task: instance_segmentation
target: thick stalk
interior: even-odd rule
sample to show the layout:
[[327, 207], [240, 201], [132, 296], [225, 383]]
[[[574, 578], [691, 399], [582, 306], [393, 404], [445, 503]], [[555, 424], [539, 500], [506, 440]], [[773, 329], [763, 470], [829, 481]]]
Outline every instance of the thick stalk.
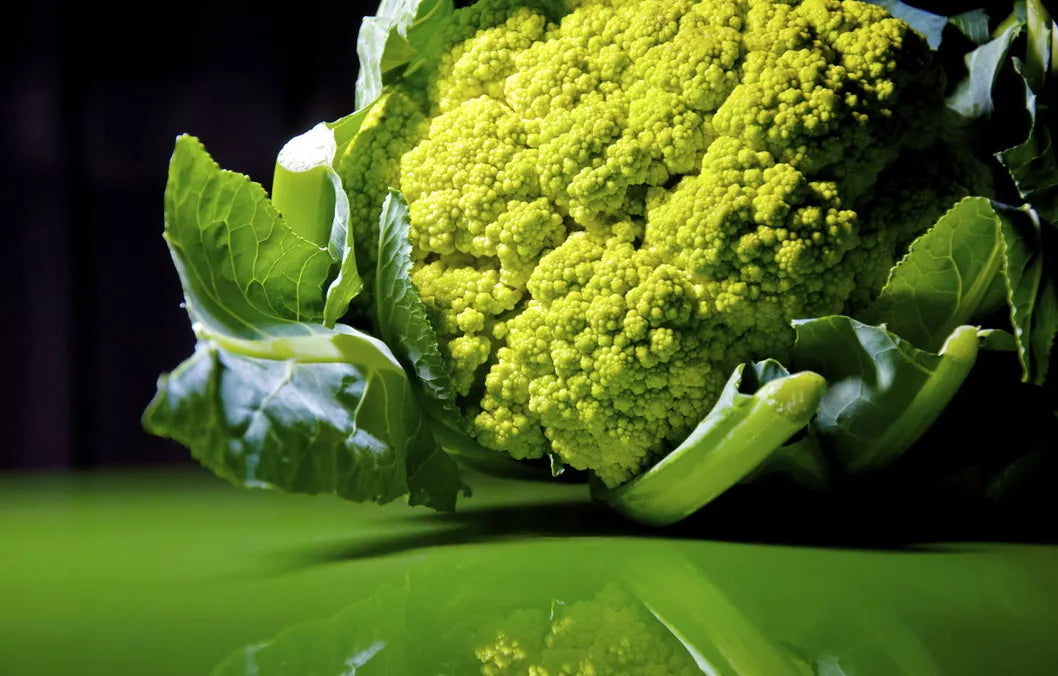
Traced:
[[813, 372], [803, 372], [768, 382], [753, 395], [737, 394], [731, 402], [720, 401], [681, 445], [644, 474], [615, 489], [597, 489], [598, 496], [634, 520], [651, 525], [668, 525], [684, 518], [702, 507], [750, 473], [812, 418], [826, 388], [825, 380]]
[[334, 133], [327, 125], [320, 123], [309, 131], [290, 140], [281, 150], [276, 161], [273, 180], [272, 201], [289, 227], [303, 238], [320, 247], [328, 246], [335, 215], [335, 187], [331, 178], [332, 166], [337, 149]]

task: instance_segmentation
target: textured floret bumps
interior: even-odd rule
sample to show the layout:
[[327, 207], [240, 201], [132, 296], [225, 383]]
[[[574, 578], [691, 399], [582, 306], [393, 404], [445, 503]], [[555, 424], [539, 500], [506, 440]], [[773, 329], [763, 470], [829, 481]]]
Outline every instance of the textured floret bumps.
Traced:
[[[793, 344], [792, 319], [841, 312], [875, 294], [902, 247], [961, 195], [957, 178], [941, 184], [924, 175], [922, 156], [934, 156], [943, 114], [941, 75], [922, 37], [878, 7], [853, 0], [701, 0], [587, 0], [566, 6], [511, 0], [487, 0], [458, 11], [443, 35], [442, 58], [387, 89], [339, 163], [359, 243], [377, 238], [378, 216], [387, 186], [401, 190], [409, 204], [414, 281], [429, 311], [471, 434], [482, 445], [523, 459], [550, 455], [577, 469], [591, 469], [608, 487], [625, 483], [678, 444], [712, 407], [733, 368], [743, 361], [784, 355]], [[375, 250], [357, 246], [361, 270], [373, 270]]]

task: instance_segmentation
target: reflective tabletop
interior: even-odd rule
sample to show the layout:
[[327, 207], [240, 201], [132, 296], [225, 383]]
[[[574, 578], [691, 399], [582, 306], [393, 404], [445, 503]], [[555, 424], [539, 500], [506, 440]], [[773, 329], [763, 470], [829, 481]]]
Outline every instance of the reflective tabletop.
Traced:
[[681, 530], [656, 532], [632, 528], [588, 501], [583, 486], [477, 479], [474, 499], [453, 516], [398, 505], [354, 505], [331, 498], [237, 490], [199, 471], [0, 477], [0, 674], [606, 674], [938, 674], [1051, 673], [1058, 671], [1058, 547], [1046, 544], [956, 541], [942, 533], [915, 532], [926, 539], [872, 543], [837, 536], [842, 523], [875, 530], [877, 524], [846, 519], [828, 528], [786, 532], [793, 519], [781, 513], [736, 517], [737, 504], [719, 508]]

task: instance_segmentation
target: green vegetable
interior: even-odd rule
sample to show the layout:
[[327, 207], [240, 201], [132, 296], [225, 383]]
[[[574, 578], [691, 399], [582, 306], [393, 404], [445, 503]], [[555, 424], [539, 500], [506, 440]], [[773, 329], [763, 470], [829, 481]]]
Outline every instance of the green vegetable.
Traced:
[[[652, 525], [666, 525], [681, 520], [722, 493], [765, 460], [775, 449], [805, 427], [815, 414], [826, 387], [826, 381], [815, 373], [808, 371], [772, 380], [747, 394], [739, 392], [744, 380], [755, 382], [755, 378], [743, 378], [743, 366], [738, 366], [713, 409], [678, 447], [640, 476], [614, 489], [598, 488], [598, 496], [633, 519]], [[759, 379], [760, 365], [754, 365]]]
[[413, 383], [387, 346], [372, 336], [343, 325], [323, 327], [325, 278], [333, 265], [325, 247], [309, 243], [287, 226], [260, 188], [243, 176], [219, 169], [195, 138], [179, 137], [166, 193], [166, 235], [184, 286], [185, 302], [200, 343], [194, 356], [159, 381], [159, 390], [143, 420], [153, 432], [180, 441], [217, 474], [239, 484], [304, 492], [332, 492], [351, 499], [385, 502], [408, 493], [410, 503], [452, 510], [459, 482], [454, 462], [440, 450], [416, 401]]
[[[452, 29], [452, 48], [430, 76], [399, 83], [380, 104], [378, 134], [416, 137], [400, 157], [371, 155], [372, 164], [394, 163], [388, 183], [400, 188], [409, 203], [412, 276], [434, 320], [455, 391], [468, 413], [468, 433], [482, 445], [521, 458], [554, 457], [615, 487], [642, 473], [686, 437], [715, 404], [733, 368], [750, 359], [786, 354], [793, 343], [792, 318], [841, 312], [855, 291], [883, 278], [895, 259], [897, 244], [925, 224], [867, 196], [881, 179], [909, 190], [906, 168], [880, 179], [905, 149], [911, 157], [934, 145], [944, 108], [927, 46], [904, 24], [871, 5], [757, 3], [742, 17], [736, 4], [579, 4], [551, 28], [544, 12], [489, 1], [471, 8]], [[362, 172], [341, 171], [350, 193], [368, 193]], [[595, 47], [588, 38], [597, 22], [607, 22], [614, 37]], [[353, 217], [365, 225], [377, 221], [374, 210]], [[959, 195], [961, 188], [944, 180], [944, 194]], [[802, 50], [806, 33], [821, 44]], [[858, 55], [864, 50], [878, 50], [869, 62]], [[368, 227], [358, 237], [378, 236]]]
[[842, 315], [809, 320], [797, 325], [798, 338], [792, 359], [794, 363], [819, 370], [832, 385], [822, 398], [814, 424], [815, 432], [825, 440], [845, 470], [855, 472], [888, 464], [922, 435], [956, 392], [974, 364], [978, 348], [978, 330], [971, 326], [960, 326], [948, 337], [937, 354], [923, 351], [883, 328], [866, 325]]
[[[942, 37], [949, 22], [978, 40], [983, 20], [975, 13], [947, 19], [894, 2], [807, 0], [799, 2], [485, 0], [456, 11], [446, 0], [385, 2], [361, 27], [355, 113], [297, 138], [280, 154], [271, 203], [260, 187], [218, 169], [195, 141], [179, 139], [166, 194], [167, 234], [200, 345], [196, 357], [165, 379], [145, 418], [148, 428], [190, 445], [196, 457], [232, 481], [384, 501], [406, 490], [414, 501], [450, 509], [461, 486], [453, 461], [512, 475], [516, 461], [591, 472], [598, 496], [639, 521], [664, 524], [682, 518], [743, 479], [778, 468], [816, 484], [892, 463], [924, 433], [963, 384], [981, 344], [1013, 343], [1025, 380], [1043, 385], [1058, 323], [1058, 296], [1048, 251], [1056, 176], [1044, 87], [1052, 85], [1049, 17], [1038, 2], [998, 27], [996, 38], [954, 59]], [[1028, 110], [1025, 142], [997, 154], [1009, 173], [989, 171], [991, 126]], [[992, 96], [999, 75], [1024, 72], [1025, 100], [1012, 104]], [[969, 72], [946, 93], [944, 64], [961, 61]], [[311, 363], [334, 370], [287, 389]], [[261, 392], [248, 411], [230, 391]], [[244, 434], [257, 420], [268, 421], [265, 437]], [[231, 360], [257, 358], [262, 375]], [[271, 467], [264, 479], [244, 467]], [[316, 406], [284, 403], [295, 394]], [[195, 419], [218, 420], [206, 431]]]

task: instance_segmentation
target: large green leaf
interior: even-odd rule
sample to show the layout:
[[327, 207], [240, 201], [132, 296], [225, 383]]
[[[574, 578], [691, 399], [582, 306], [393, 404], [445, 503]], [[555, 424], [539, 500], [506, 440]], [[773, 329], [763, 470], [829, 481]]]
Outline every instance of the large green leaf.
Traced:
[[948, 22], [975, 44], [980, 45], [986, 42], [989, 37], [989, 18], [987, 13], [982, 8], [968, 11], [949, 17]]
[[980, 196], [962, 199], [928, 231], [913, 242], [904, 258], [895, 266], [877, 300], [859, 317], [870, 324], [884, 324], [888, 330], [924, 350], [936, 352], [956, 327], [982, 319], [1006, 302], [1024, 380], [1041, 383], [1045, 376], [1051, 348], [1058, 325], [1058, 309], [1055, 305], [1055, 282], [1045, 263], [1045, 235], [1036, 213], [1029, 208], [1016, 209]]
[[197, 139], [184, 135], [177, 138], [165, 193], [165, 235], [183, 286], [186, 308], [194, 324], [208, 326], [211, 331], [247, 338], [312, 332], [302, 323], [322, 320], [326, 290], [333, 262], [326, 248], [307, 241], [287, 226], [269, 200], [263, 188], [244, 175], [220, 169]]
[[327, 178], [335, 196], [335, 210], [333, 226], [329, 239], [328, 250], [332, 258], [338, 264], [338, 273], [328, 288], [325, 300], [324, 317], [324, 325], [333, 326], [348, 310], [350, 302], [363, 290], [363, 282], [356, 265], [354, 232], [350, 222], [350, 208], [348, 198], [340, 177], [334, 168], [327, 167]]
[[376, 100], [381, 93], [387, 74], [416, 61], [436, 56], [433, 49], [436, 37], [455, 8], [450, 0], [382, 0], [375, 15], [363, 18], [357, 41], [357, 50], [359, 69], [355, 90], [356, 108], [362, 109]]
[[992, 96], [992, 90], [1001, 65], [1005, 59], [1011, 43], [1020, 33], [1024, 25], [1022, 21], [1010, 25], [996, 38], [978, 47], [966, 55], [967, 76], [959, 83], [947, 102], [948, 107], [967, 118], [976, 118], [990, 113], [994, 107]]
[[978, 347], [977, 328], [969, 326], [958, 327], [948, 338], [938, 354], [922, 350], [882, 327], [865, 324], [845, 316], [831, 316], [795, 322], [797, 337], [791, 362], [796, 368], [816, 370], [826, 378], [829, 387], [820, 404], [812, 427], [846, 471], [855, 472], [884, 466], [913, 444], [929, 427], [961, 385], [975, 360]]
[[1051, 32], [1052, 22], [1048, 13], [1041, 0], [1026, 0], [1026, 15], [1027, 37], [1024, 74], [1029, 85], [1034, 90], [1038, 92], [1042, 91], [1050, 66], [1052, 37]]
[[956, 327], [968, 323], [971, 319], [993, 310], [1002, 303], [1005, 295], [1001, 273], [1004, 267], [1004, 244], [999, 232], [999, 218], [987, 198], [968, 198], [961, 201], [939, 219], [932, 228], [913, 242], [904, 258], [895, 266], [878, 298], [863, 314], [862, 319], [869, 323], [886, 324], [889, 330], [925, 350], [937, 351]]
[[1026, 110], [1029, 114], [1030, 126], [1024, 142], [995, 154], [1009, 172], [1021, 197], [1045, 218], [1053, 222], [1058, 221], [1058, 160], [1053, 143], [1052, 132], [1039, 117], [1037, 107], [1037, 97], [1021, 64], [1015, 58], [1015, 66], [1023, 80]]
[[292, 492], [333, 493], [352, 500], [386, 502], [407, 493], [411, 504], [424, 504], [437, 509], [452, 510], [460, 485], [453, 461], [439, 449], [418, 406], [411, 383], [388, 349], [372, 337], [341, 326], [334, 333], [261, 341], [220, 340], [200, 342], [195, 354], [172, 373], [159, 378], [158, 392], [144, 416], [145, 426], [154, 434], [171, 438], [190, 448], [194, 457], [222, 477], [245, 487], [273, 487]]
[[1002, 240], [1004, 244], [1006, 264], [1007, 299], [1019, 360], [1022, 366], [1024, 380], [1040, 384], [1045, 381], [1051, 353], [1058, 328], [1058, 285], [1052, 265], [1045, 257], [1047, 250], [1054, 251], [1053, 234], [1044, 230], [1035, 211], [1029, 208], [1017, 209], [997, 204], [997, 214], [1002, 216]]
[[184, 286], [185, 300], [199, 343], [195, 354], [171, 374], [161, 377], [158, 393], [145, 414], [143, 423], [151, 432], [174, 439], [189, 447], [193, 455], [217, 474], [244, 486], [268, 486], [296, 492], [331, 492], [355, 500], [387, 501], [408, 493], [410, 503], [452, 510], [461, 485], [454, 462], [441, 450], [420, 407], [415, 388], [401, 364], [383, 342], [344, 325], [324, 326], [323, 287], [334, 262], [325, 247], [314, 245], [289, 229], [259, 187], [244, 176], [221, 170], [194, 138], [179, 138], [166, 191], [166, 237]]
[[461, 428], [461, 419], [447, 366], [441, 354], [436, 333], [429, 319], [418, 289], [411, 278], [412, 249], [409, 237], [410, 222], [407, 204], [400, 193], [391, 190], [383, 203], [380, 219], [376, 299], [376, 318], [382, 339], [404, 358], [417, 376], [427, 396], [438, 403], [454, 427]]

